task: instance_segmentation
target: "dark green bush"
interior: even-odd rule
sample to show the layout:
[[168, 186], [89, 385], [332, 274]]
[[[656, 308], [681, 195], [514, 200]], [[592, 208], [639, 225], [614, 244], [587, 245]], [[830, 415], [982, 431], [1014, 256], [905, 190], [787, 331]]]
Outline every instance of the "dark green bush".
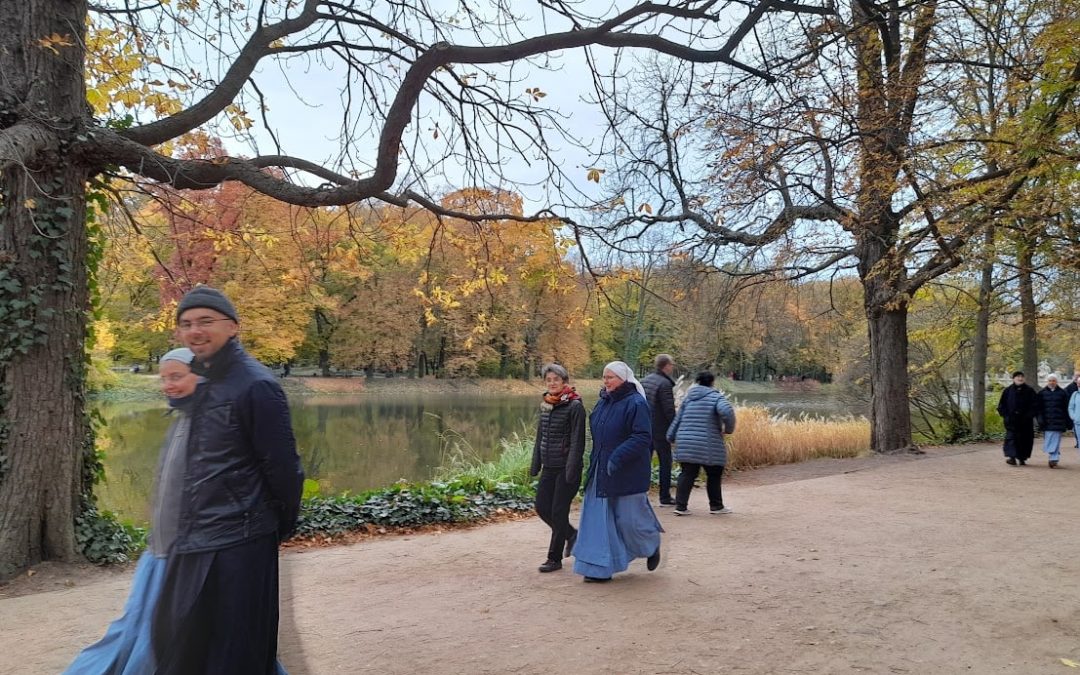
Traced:
[[325, 497], [312, 497], [303, 502], [295, 536], [336, 535], [368, 525], [394, 527], [473, 521], [489, 517], [501, 509], [509, 511], [526, 511], [534, 508], [531, 488], [505, 483], [490, 485], [476, 478], [424, 484], [399, 484], [386, 489], [355, 496]]
[[98, 564], [111, 564], [128, 562], [146, 547], [146, 530], [120, 522], [111, 512], [100, 512], [94, 505], [83, 510], [75, 521], [75, 530], [76, 544], [83, 555], [91, 562]]

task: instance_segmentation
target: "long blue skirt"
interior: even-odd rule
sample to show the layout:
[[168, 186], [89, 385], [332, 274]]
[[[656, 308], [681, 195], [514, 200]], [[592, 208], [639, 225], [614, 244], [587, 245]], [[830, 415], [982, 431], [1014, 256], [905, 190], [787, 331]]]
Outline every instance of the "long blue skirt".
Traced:
[[[81, 652], [63, 675], [153, 675], [156, 671], [156, 661], [152, 645], [152, 624], [156, 608], [164, 586], [167, 559], [146, 552], [140, 558], [137, 564], [131, 590], [122, 616], [110, 624], [103, 638]], [[288, 675], [279, 661], [276, 665], [276, 675]]]
[[153, 675], [155, 664], [151, 641], [151, 624], [156, 603], [161, 591], [167, 561], [146, 551], [140, 558], [137, 564], [130, 594], [121, 617], [110, 624], [103, 638], [91, 646], [83, 650], [66, 671], [64, 675]]
[[598, 578], [610, 578], [613, 574], [625, 571], [634, 558], [646, 558], [656, 552], [660, 545], [662, 528], [648, 500], [647, 493], [607, 498], [596, 496], [595, 477], [587, 486], [582, 509], [578, 537], [572, 553], [575, 557], [574, 572], [584, 576]]

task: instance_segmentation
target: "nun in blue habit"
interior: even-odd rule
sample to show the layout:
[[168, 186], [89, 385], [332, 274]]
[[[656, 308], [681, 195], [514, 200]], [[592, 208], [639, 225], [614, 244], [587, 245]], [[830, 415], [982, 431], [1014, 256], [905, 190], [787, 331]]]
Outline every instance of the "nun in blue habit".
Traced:
[[660, 562], [661, 527], [647, 497], [651, 479], [651, 415], [642, 387], [627, 364], [618, 361], [607, 364], [603, 374], [604, 387], [589, 419], [593, 444], [578, 535], [573, 551], [575, 559], [574, 572], [583, 576], [587, 583], [609, 582], [614, 574], [626, 570], [633, 559], [646, 558], [648, 571], [655, 570]]

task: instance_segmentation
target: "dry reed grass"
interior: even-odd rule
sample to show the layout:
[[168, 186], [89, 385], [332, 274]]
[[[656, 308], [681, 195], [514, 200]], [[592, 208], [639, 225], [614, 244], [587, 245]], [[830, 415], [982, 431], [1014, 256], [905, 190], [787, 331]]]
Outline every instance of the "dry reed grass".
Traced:
[[794, 418], [783, 416], [770, 416], [767, 410], [761, 407], [737, 407], [736, 412], [737, 421], [735, 433], [728, 438], [729, 454], [727, 468], [732, 469], [743, 469], [762, 466], [794, 463], [816, 458], [849, 458], [868, 454], [870, 447], [870, 423], [864, 418], [849, 417], [836, 419], [825, 419], [809, 416]]

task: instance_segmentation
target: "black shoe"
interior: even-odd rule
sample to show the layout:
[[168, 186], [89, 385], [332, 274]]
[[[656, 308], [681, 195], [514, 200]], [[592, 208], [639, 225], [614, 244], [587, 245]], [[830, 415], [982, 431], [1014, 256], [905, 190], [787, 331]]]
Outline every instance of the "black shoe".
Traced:
[[539, 566], [538, 570], [542, 573], [548, 573], [556, 571], [562, 569], [562, 565], [561, 561], [553, 560], [549, 560]]
[[606, 578], [602, 578], [585, 576], [583, 581], [586, 583], [603, 583], [612, 581], [611, 577]]
[[1026, 464], [1026, 460], [1018, 460], [1019, 465], [1021, 466], [1025, 466]]
[[566, 541], [564, 552], [564, 557], [570, 557], [572, 553], [577, 537], [577, 531], [575, 530]]
[[1005, 460], [1007, 464], [1012, 466], [1016, 466], [1017, 464], [1017, 460], [1013, 458], [1009, 458]]
[[1057, 460], [1049, 460], [1048, 465], [1049, 463], [1049, 468], [1055, 468], [1059, 465]]
[[658, 504], [662, 507], [666, 507], [675, 506], [676, 502], [672, 499], [668, 498], [661, 498]]
[[661, 559], [661, 552], [659, 546], [656, 551], [652, 555], [647, 558], [647, 568], [649, 571], [653, 571], [659, 566]]

